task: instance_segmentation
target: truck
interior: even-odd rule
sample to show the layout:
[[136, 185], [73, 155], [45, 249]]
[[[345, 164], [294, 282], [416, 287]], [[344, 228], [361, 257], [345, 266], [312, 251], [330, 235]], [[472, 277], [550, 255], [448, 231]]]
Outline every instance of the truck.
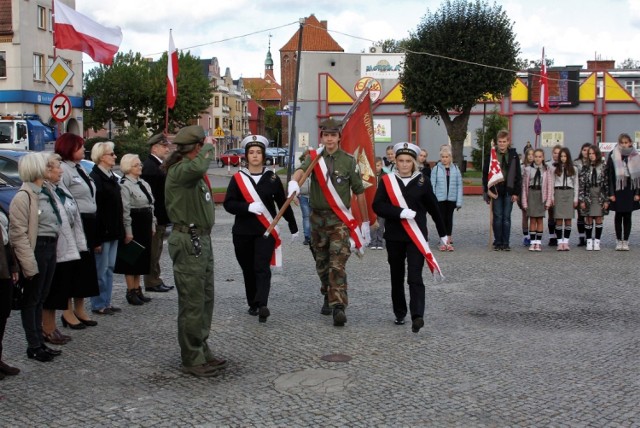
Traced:
[[34, 114], [27, 114], [23, 115], [0, 115], [0, 149], [41, 151], [45, 150], [47, 144], [53, 143], [57, 137], [55, 128], [44, 123], [38, 115]]

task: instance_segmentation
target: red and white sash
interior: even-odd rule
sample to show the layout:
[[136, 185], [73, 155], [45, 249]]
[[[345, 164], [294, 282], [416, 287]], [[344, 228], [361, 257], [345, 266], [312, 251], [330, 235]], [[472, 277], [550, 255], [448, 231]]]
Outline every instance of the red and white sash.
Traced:
[[[415, 219], [401, 219], [401, 223], [407, 233], [412, 241], [424, 256], [428, 266], [434, 277], [444, 277], [438, 264], [429, 248], [429, 245], [418, 225]], [[386, 174], [381, 177], [386, 190], [393, 205], [402, 208], [409, 208], [405, 200], [397, 180], [395, 174]]]
[[[350, 209], [344, 203], [338, 194], [331, 180], [326, 179], [328, 170], [324, 158], [321, 157], [314, 168], [314, 173], [322, 191], [332, 210], [350, 230], [350, 238], [353, 242], [352, 245], [357, 249], [360, 254], [364, 254], [364, 238], [361, 233], [359, 226]], [[313, 161], [319, 154], [316, 150], [311, 149], [309, 153]]]
[[[253, 180], [244, 173], [238, 172], [233, 175], [244, 198], [248, 203], [257, 202], [262, 202], [255, 188]], [[282, 255], [281, 240], [279, 233], [278, 226], [276, 226], [271, 233], [275, 240], [275, 248], [270, 262], [271, 266], [282, 267]], [[262, 223], [266, 230], [272, 222], [273, 218], [267, 209], [262, 215], [256, 215], [257, 219]]]

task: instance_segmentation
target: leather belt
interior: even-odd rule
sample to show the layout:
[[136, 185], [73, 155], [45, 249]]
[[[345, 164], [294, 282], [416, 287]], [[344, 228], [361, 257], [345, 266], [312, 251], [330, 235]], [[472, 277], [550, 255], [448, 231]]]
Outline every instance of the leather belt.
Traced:
[[[173, 230], [176, 231], [189, 234], [191, 233], [191, 229], [189, 226], [185, 225], [178, 224], [174, 224], [173, 226]], [[199, 235], [210, 235], [211, 233], [211, 229], [207, 229], [199, 228], [195, 227], [197, 228], [194, 228], [195, 232]]]

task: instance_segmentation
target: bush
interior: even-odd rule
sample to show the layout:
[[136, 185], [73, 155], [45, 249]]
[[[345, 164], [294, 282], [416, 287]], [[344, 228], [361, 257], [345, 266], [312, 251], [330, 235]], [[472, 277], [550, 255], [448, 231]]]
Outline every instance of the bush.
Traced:
[[[508, 128], [508, 119], [500, 115], [496, 108], [492, 112], [483, 119], [484, 125], [484, 154], [485, 158], [488, 156], [491, 149], [491, 141], [495, 141], [498, 131]], [[483, 152], [482, 148], [483, 136], [483, 129], [479, 127], [476, 131], [476, 143], [478, 147], [473, 149], [471, 155], [474, 169], [478, 171], [482, 171], [483, 157], [482, 159]]]

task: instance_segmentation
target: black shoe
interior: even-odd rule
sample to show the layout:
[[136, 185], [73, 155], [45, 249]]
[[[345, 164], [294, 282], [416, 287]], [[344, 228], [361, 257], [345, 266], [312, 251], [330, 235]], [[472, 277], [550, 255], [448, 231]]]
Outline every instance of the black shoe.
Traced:
[[508, 245], [503, 245], [502, 248], [503, 251], [511, 251], [511, 247]]
[[117, 307], [109, 306], [108, 309], [113, 313], [111, 314], [116, 313], [123, 311], [122, 310], [122, 309]]
[[81, 322], [76, 324], [72, 324], [67, 321], [66, 320], [62, 314], [61, 315], [61, 322], [63, 326], [63, 327], [67, 327], [76, 330], [85, 329], [86, 325]]
[[86, 326], [96, 326], [98, 325], [97, 321], [88, 319], [88, 320], [83, 319], [77, 316], [77, 313], [76, 316], [80, 322]]
[[146, 292], [167, 292], [171, 290], [172, 288], [169, 287], [164, 284], [160, 284], [156, 286], [146, 286], [145, 289]]
[[252, 316], [257, 316], [259, 312], [257, 307], [250, 307], [248, 311], [248, 313]]
[[13, 376], [17, 375], [20, 373], [20, 369], [15, 367], [10, 366], [2, 361], [0, 359], [0, 373], [2, 373], [6, 375]]
[[265, 323], [270, 315], [270, 312], [267, 306], [261, 306], [259, 309], [259, 314], [258, 312], [259, 318], [259, 322], [261, 323]]
[[152, 299], [143, 295], [142, 291], [140, 287], [139, 287], [135, 289], [135, 291], [137, 296], [142, 302], [147, 303], [151, 301]]
[[140, 300], [136, 292], [136, 290], [128, 290], [126, 294], [126, 299], [129, 304], [137, 306], [143, 305], [145, 303], [141, 300]]
[[403, 316], [402, 318], [397, 318], [394, 320], [394, 324], [397, 325], [403, 325], [405, 324], [405, 320]]
[[305, 238], [303, 242], [303, 245], [308, 245], [306, 246], [310, 245], [310, 240], [309, 238]]
[[502, 245], [494, 245], [493, 248], [494, 251], [501, 251], [503, 249]]
[[324, 302], [321, 310], [321, 314], [324, 315], [330, 315], [332, 312], [332, 310], [328, 302], [328, 297], [326, 294], [324, 297]]
[[41, 350], [42, 349], [53, 357], [58, 356], [62, 354], [62, 351], [58, 349], [54, 349], [50, 348], [44, 344], [41, 346]]
[[53, 360], [53, 356], [41, 348], [28, 348], [27, 351], [27, 355], [29, 359], [36, 359], [37, 361], [44, 362], [52, 361]]
[[579, 242], [577, 246], [580, 247], [586, 246], [586, 238], [582, 237], [581, 237], [579, 238]]
[[422, 317], [418, 317], [412, 320], [412, 332], [417, 333], [424, 325], [424, 321]]
[[99, 315], [113, 315], [114, 313], [109, 307], [98, 310], [92, 310], [92, 313]]
[[549, 241], [548, 246], [551, 247], [556, 247], [557, 245], [557, 238], [550, 238]]
[[333, 325], [336, 326], [344, 326], [344, 325], [347, 321], [347, 319], [344, 308], [342, 305], [338, 305], [334, 307], [333, 312]]

